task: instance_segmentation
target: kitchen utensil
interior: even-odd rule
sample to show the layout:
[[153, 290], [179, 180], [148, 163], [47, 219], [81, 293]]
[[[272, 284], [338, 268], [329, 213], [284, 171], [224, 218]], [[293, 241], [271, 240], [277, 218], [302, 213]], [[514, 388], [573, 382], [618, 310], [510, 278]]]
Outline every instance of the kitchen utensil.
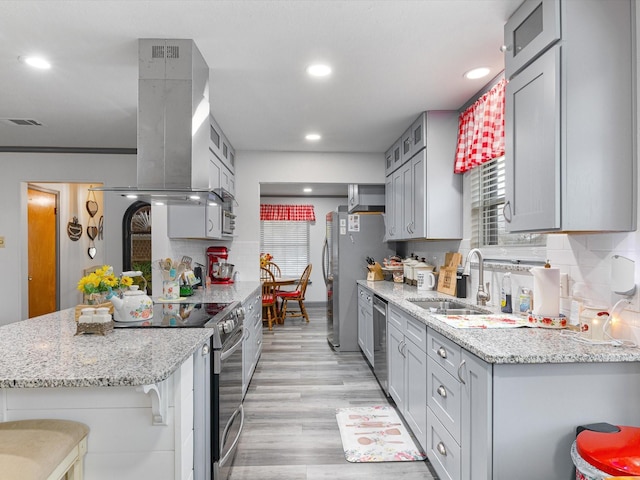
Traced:
[[129, 289], [123, 293], [122, 299], [114, 295], [110, 299], [114, 306], [114, 320], [121, 322], [134, 322], [151, 319], [153, 315], [153, 304], [151, 299], [147, 296], [145, 292], [139, 290], [138, 285], [131, 285]]
[[104, 216], [101, 216], [99, 220], [98, 227], [98, 240], [103, 240], [104, 230]]
[[187, 270], [191, 270], [192, 263], [193, 261], [191, 257], [186, 255], [182, 257], [181, 262], [181, 263], [185, 264]]

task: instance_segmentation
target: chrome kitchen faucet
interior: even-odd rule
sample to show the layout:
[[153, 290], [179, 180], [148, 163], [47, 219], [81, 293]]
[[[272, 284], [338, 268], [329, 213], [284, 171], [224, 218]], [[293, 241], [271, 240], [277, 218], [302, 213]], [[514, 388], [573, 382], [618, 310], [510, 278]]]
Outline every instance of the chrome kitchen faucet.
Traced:
[[485, 306], [490, 299], [490, 282], [486, 282], [486, 290], [485, 292], [483, 256], [481, 252], [478, 248], [474, 248], [468, 253], [463, 271], [463, 275], [470, 275], [470, 267], [471, 259], [474, 254], [478, 257], [479, 269], [479, 281], [476, 299], [477, 305]]

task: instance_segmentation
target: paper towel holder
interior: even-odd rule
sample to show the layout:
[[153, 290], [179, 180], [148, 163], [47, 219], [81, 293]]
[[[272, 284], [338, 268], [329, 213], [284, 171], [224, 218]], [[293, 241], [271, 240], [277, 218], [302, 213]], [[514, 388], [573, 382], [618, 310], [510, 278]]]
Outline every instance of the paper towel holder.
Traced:
[[632, 296], [636, 293], [635, 274], [635, 261], [619, 255], [613, 255], [611, 263], [611, 288], [614, 293], [627, 296]]

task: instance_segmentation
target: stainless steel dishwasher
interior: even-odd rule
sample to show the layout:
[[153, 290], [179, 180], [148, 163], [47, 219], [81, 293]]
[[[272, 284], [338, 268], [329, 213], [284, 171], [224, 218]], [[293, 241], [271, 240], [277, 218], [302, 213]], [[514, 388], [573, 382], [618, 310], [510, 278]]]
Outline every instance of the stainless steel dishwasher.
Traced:
[[383, 299], [374, 295], [373, 300], [373, 322], [374, 344], [374, 373], [385, 394], [388, 396], [388, 370], [387, 347], [387, 339], [386, 335], [387, 329], [387, 302]]

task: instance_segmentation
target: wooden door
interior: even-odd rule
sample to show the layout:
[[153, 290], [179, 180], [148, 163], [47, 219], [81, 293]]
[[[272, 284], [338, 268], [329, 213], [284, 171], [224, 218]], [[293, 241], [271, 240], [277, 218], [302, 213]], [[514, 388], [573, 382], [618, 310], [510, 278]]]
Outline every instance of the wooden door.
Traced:
[[29, 318], [57, 311], [57, 261], [56, 257], [57, 247], [57, 194], [33, 188], [28, 188], [28, 264]]

